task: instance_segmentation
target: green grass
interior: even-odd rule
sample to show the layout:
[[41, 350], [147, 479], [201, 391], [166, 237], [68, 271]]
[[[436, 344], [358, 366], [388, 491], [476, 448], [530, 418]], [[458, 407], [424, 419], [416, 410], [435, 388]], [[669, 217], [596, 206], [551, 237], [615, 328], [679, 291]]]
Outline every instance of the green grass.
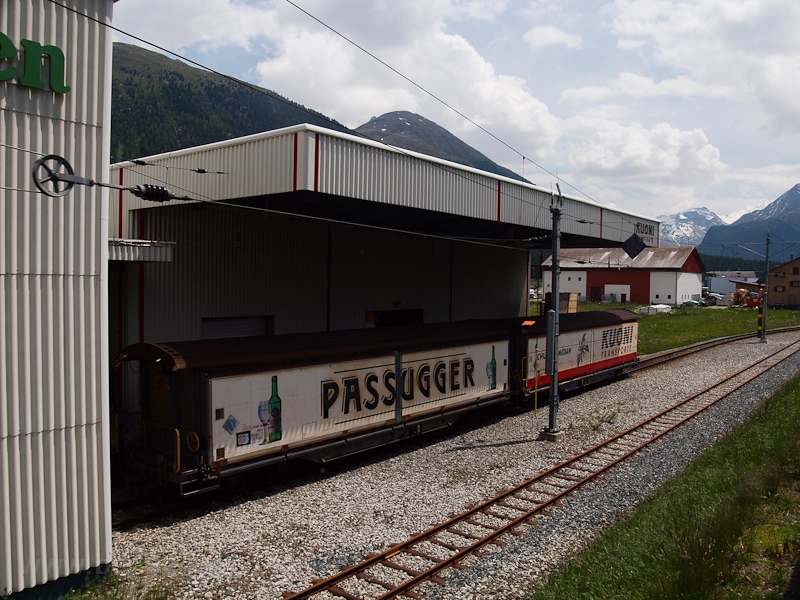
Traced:
[[[639, 354], [644, 355], [730, 335], [757, 332], [757, 309], [732, 307], [721, 308], [699, 307], [675, 308], [669, 313], [661, 313], [654, 315], [642, 315], [639, 321]], [[781, 309], [783, 310], [767, 310], [767, 330], [800, 324], [800, 311]], [[578, 303], [578, 312], [622, 308], [637, 312], [641, 305], [628, 303]]]
[[[753, 333], [757, 331], [757, 309], [737, 308], [712, 308], [694, 307], [675, 309], [670, 313], [662, 313], [654, 315], [643, 315], [639, 321], [640, 353], [647, 354], [725, 336], [746, 333]], [[786, 310], [772, 310], [767, 312], [768, 330], [800, 324], [800, 311]]]
[[568, 598], [572, 600], [610, 598], [638, 600], [670, 598], [689, 599], [778, 598], [800, 553], [800, 427], [800, 376], [763, 404], [748, 420], [661, 487], [626, 518], [606, 532], [529, 597], [536, 600]]
[[175, 597], [175, 594], [162, 584], [157, 582], [146, 585], [138, 577], [129, 575], [123, 570], [111, 569], [107, 577], [100, 579], [87, 579], [83, 586], [77, 589], [73, 590], [62, 596], [62, 600], [165, 600]]

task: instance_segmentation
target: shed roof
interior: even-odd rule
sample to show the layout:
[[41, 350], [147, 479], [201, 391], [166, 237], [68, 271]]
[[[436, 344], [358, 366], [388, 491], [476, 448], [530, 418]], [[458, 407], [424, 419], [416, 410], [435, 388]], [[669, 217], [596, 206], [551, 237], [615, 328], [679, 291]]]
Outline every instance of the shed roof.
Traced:
[[[552, 226], [551, 204], [554, 196], [553, 190], [325, 128], [305, 124], [112, 165], [112, 180], [124, 180], [126, 185], [150, 184], [166, 186], [176, 193], [213, 204], [219, 202], [311, 218], [495, 244], [525, 247], [547, 247]], [[659, 245], [659, 220], [603, 206], [592, 201], [564, 194], [561, 225], [563, 246], [615, 246], [636, 233], [650, 246]], [[131, 211], [155, 206], [128, 194], [111, 204], [109, 228], [112, 237], [133, 237]]]
[[[699, 262], [702, 271], [702, 262], [694, 246], [669, 246], [654, 248], [647, 248], [632, 260], [622, 248], [573, 248], [563, 249], [560, 258], [560, 269], [579, 269], [583, 270], [616, 268], [622, 267], [646, 270], [681, 270], [692, 257]], [[552, 267], [552, 255], [543, 262], [543, 267]]]

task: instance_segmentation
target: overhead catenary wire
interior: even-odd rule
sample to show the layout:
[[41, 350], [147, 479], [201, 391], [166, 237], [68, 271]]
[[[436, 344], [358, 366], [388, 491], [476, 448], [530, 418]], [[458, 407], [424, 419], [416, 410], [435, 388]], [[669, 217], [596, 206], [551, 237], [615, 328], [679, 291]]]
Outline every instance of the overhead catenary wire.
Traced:
[[[55, 0], [47, 0], [51, 3], [126, 36], [148, 45], [190, 64], [228, 80], [236, 84], [244, 86], [258, 93], [266, 95], [274, 99], [327, 121], [338, 127], [342, 125], [327, 117], [281, 97], [277, 94], [220, 72], [149, 41], [118, 28], [106, 22], [86, 14]], [[287, 2], [380, 63], [413, 85], [465, 119], [522, 157], [523, 161], [527, 160], [539, 168], [596, 204], [601, 208], [607, 208], [581, 190], [520, 152], [491, 132], [438, 97], [361, 46], [357, 44], [293, 2], [287, 0]], [[525, 200], [514, 198], [501, 191], [502, 195], [512, 200], [532, 205], [537, 209], [536, 222], [545, 207], [541, 204], [533, 204]], [[613, 231], [626, 232], [624, 228], [606, 224], [604, 227]], [[404, 149], [395, 147], [383, 142], [378, 142], [395, 151], [407, 154]], [[622, 221], [632, 224], [635, 223], [624, 214], [619, 213]], [[348, 129], [351, 134], [372, 140], [366, 136]], [[467, 174], [458, 174], [465, 178]], [[480, 185], [485, 185], [478, 182], [472, 181]]]

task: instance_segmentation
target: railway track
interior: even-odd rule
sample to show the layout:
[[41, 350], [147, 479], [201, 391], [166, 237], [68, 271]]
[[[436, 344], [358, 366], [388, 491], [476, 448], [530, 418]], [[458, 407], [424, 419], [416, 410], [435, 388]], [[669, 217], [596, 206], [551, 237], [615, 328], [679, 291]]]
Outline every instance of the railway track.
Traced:
[[[515, 487], [409, 539], [371, 556], [331, 577], [315, 581], [309, 588], [296, 593], [284, 592], [285, 600], [298, 600], [308, 598], [344, 598], [348, 600], [381, 600], [402, 596], [421, 599], [426, 584], [444, 584], [443, 573], [450, 568], [467, 568], [464, 563], [471, 557], [480, 557], [488, 545], [506, 545], [512, 536], [521, 536], [524, 529], [537, 523], [537, 517], [548, 514], [548, 509], [559, 505], [562, 500], [615, 466], [709, 408], [800, 350], [800, 342], [795, 342], [771, 354], [610, 439], [543, 472]], [[676, 353], [664, 353], [658, 361], [645, 360], [645, 367], [664, 362], [664, 357]], [[691, 347], [694, 352], [711, 346], [701, 344]], [[711, 345], [733, 341], [726, 338], [712, 341]]]

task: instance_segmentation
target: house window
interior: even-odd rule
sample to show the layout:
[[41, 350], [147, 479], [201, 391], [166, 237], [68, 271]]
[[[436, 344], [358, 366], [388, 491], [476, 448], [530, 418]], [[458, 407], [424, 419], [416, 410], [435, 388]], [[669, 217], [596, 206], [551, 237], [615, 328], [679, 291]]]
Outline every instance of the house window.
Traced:
[[668, 299], [671, 299], [671, 295], [672, 294], [668, 295]]
[[784, 292], [785, 290], [785, 286], [775, 286], [774, 289], [775, 292]]
[[571, 281], [571, 276], [566, 279], [569, 281]]
[[657, 299], [661, 298], [660, 297], [657, 293], [655, 297]]
[[792, 273], [793, 275], [797, 275], [800, 274], [800, 267], [793, 267], [792, 269]]
[[578, 279], [578, 281], [582, 281], [582, 277], [579, 276]]
[[784, 278], [785, 276], [785, 272], [776, 272], [775, 275], [776, 278]]
[[790, 286], [793, 287], [800, 287], [800, 281], [791, 281]]

